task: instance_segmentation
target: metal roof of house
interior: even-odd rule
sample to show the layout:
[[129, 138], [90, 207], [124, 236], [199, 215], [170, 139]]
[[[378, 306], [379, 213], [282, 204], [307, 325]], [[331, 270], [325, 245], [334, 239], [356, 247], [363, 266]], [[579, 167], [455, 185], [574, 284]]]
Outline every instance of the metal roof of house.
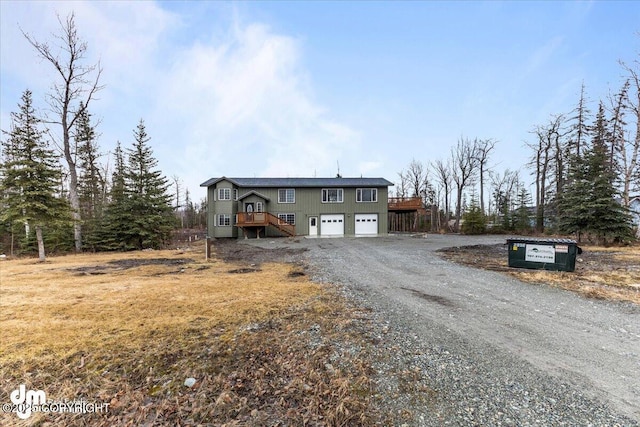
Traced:
[[219, 178], [212, 178], [199, 185], [203, 187], [208, 187], [224, 180], [228, 181], [239, 187], [270, 187], [274, 188], [293, 187], [380, 187], [393, 186], [393, 183], [383, 178], [232, 178], [223, 177]]

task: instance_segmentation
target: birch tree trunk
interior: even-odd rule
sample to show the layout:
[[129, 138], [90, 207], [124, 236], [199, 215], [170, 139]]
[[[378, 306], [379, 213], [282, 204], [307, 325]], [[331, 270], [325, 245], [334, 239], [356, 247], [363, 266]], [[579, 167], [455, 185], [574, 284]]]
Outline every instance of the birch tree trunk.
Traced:
[[40, 262], [45, 262], [45, 250], [42, 232], [42, 229], [40, 225], [36, 225], [35, 229], [36, 233], [36, 237], [38, 249], [39, 259]]

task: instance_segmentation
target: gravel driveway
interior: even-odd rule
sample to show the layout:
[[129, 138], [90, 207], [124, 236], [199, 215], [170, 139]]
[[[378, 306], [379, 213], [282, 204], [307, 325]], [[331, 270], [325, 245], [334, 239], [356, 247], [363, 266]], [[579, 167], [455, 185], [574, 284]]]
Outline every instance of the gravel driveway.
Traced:
[[[317, 280], [339, 284], [347, 296], [370, 310], [380, 333], [379, 347], [381, 354], [389, 354], [378, 365], [380, 388], [397, 399], [388, 406], [394, 410], [404, 406], [415, 415], [413, 425], [535, 425], [572, 426], [637, 425], [640, 418], [640, 306], [586, 299], [567, 291], [523, 283], [495, 272], [474, 269], [450, 263], [440, 258], [435, 252], [439, 248], [472, 244], [503, 243], [505, 237], [430, 235], [426, 237], [394, 236], [371, 238], [300, 239], [285, 245], [309, 248], [306, 256]], [[403, 385], [384, 372], [411, 372], [409, 381]], [[285, 240], [266, 240], [254, 243], [264, 247], [284, 246]], [[411, 386], [426, 396], [424, 401], [402, 391]]]

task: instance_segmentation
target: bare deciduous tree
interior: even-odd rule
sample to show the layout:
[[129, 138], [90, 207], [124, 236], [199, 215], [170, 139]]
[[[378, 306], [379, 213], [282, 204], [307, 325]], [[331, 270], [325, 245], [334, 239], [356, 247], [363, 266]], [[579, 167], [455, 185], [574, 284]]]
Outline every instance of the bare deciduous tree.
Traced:
[[499, 173], [490, 173], [489, 175], [491, 183], [492, 193], [498, 214], [506, 215], [512, 210], [515, 197], [514, 191], [519, 183], [519, 175], [517, 171], [512, 171], [506, 168], [501, 176]]
[[535, 151], [529, 164], [535, 171], [536, 203], [536, 230], [541, 233], [544, 231], [544, 227], [545, 209], [548, 197], [547, 190], [550, 182], [549, 173], [553, 166], [554, 155], [554, 151], [559, 144], [559, 140], [566, 133], [561, 129], [564, 122], [564, 115], [556, 115], [551, 117], [548, 124], [543, 126], [536, 126], [532, 132], [536, 135], [537, 141], [527, 145]]
[[54, 83], [52, 91], [48, 96], [48, 102], [54, 117], [50, 117], [47, 122], [61, 125], [62, 150], [69, 169], [69, 197], [71, 206], [73, 210], [75, 251], [82, 251], [82, 234], [80, 218], [80, 207], [78, 191], [78, 180], [76, 164], [76, 149], [72, 145], [72, 133], [77, 119], [95, 98], [96, 93], [103, 88], [99, 83], [102, 70], [99, 63], [88, 66], [83, 64], [87, 51], [87, 43], [79, 38], [75, 21], [75, 17], [72, 12], [64, 21], [58, 16], [61, 32], [55, 36], [59, 44], [53, 47], [48, 43], [38, 41], [22, 30], [23, 35], [36, 50], [38, 55], [53, 65], [58, 75], [58, 81]]
[[480, 189], [480, 205], [482, 214], [485, 214], [484, 193], [484, 176], [489, 158], [490, 153], [495, 147], [496, 141], [492, 139], [487, 139], [483, 140], [477, 140], [476, 152], [479, 171]]
[[456, 188], [456, 217], [454, 229], [457, 233], [459, 230], [462, 207], [462, 199], [464, 190], [472, 181], [475, 176], [478, 165], [477, 147], [478, 143], [477, 139], [471, 141], [466, 138], [461, 138], [451, 152], [452, 178]]
[[610, 140], [611, 144], [609, 161], [612, 165], [616, 164], [615, 153], [625, 146], [625, 139], [624, 130], [626, 124], [624, 116], [629, 106], [629, 99], [628, 95], [631, 84], [630, 78], [624, 81], [624, 82], [619, 92], [614, 95], [610, 95], [609, 98], [610, 105], [609, 112], [611, 115], [610, 120], [611, 136]]
[[[640, 70], [633, 68], [622, 63], [623, 66], [629, 74], [628, 82], [630, 83], [627, 107], [630, 111], [632, 116], [635, 121], [635, 127], [634, 131], [629, 130], [626, 137], [622, 138], [622, 144], [617, 148], [621, 164], [623, 184], [623, 189], [622, 193], [625, 206], [629, 206], [630, 200], [630, 194], [635, 178], [637, 189], [640, 190], [640, 119]], [[640, 67], [640, 61], [635, 61], [636, 66]], [[640, 225], [637, 231], [640, 238]], [[635, 135], [631, 134], [635, 131]]]
[[397, 173], [400, 180], [398, 185], [396, 188], [396, 197], [403, 198], [407, 197], [408, 193], [408, 188], [409, 184], [407, 174], [403, 171]]
[[182, 199], [181, 198], [182, 183], [180, 178], [178, 175], [174, 174], [171, 179], [175, 188], [175, 205], [174, 210], [175, 214], [179, 216], [181, 223], [181, 228], [184, 228], [184, 209], [181, 208], [185, 207], [181, 204]]
[[413, 159], [409, 165], [406, 174], [407, 179], [411, 188], [411, 197], [421, 197], [425, 194], [426, 172], [424, 166], [422, 163], [414, 159]]
[[450, 196], [452, 185], [452, 179], [451, 168], [450, 163], [441, 161], [439, 159], [432, 163], [432, 167], [435, 172], [435, 178], [439, 185], [442, 189], [444, 193], [444, 201], [445, 221], [448, 225], [450, 218]]

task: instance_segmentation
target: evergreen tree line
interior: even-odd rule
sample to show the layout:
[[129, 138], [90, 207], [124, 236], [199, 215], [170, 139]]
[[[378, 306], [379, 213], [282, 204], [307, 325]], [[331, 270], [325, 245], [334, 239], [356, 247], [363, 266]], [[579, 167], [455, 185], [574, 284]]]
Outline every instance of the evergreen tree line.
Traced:
[[625, 202], [621, 184], [620, 163], [616, 162], [616, 156], [610, 152], [614, 139], [611, 127], [611, 120], [606, 117], [604, 106], [600, 103], [595, 122], [587, 130], [591, 137], [580, 152], [576, 151], [568, 155], [567, 170], [561, 193], [556, 194], [552, 204], [555, 211], [554, 224], [560, 232], [575, 235], [580, 242], [585, 235], [589, 240], [602, 244], [631, 242], [636, 236], [629, 206]]
[[[73, 135], [73, 154], [78, 166], [78, 194], [80, 202], [79, 214], [84, 249], [94, 251], [158, 248], [168, 243], [173, 230], [180, 225], [194, 227], [203, 225], [202, 205], [197, 207], [186, 197], [185, 204], [176, 209], [173, 205], [173, 196], [169, 191], [169, 181], [157, 168], [144, 122], [140, 120], [134, 132], [131, 147], [123, 150], [119, 141], [113, 155], [113, 171], [108, 178], [108, 168], [99, 161], [105, 157], [99, 151], [95, 128], [91, 121], [91, 115], [81, 104]], [[32, 93], [27, 89], [23, 94], [17, 112], [11, 113], [10, 130], [3, 131], [2, 152], [0, 164], [0, 252], [16, 254], [34, 252], [37, 246], [40, 258], [44, 260], [46, 246], [49, 251], [69, 251], [74, 249], [74, 226], [77, 222], [70, 204], [64, 168], [43, 123], [34, 110]]]
[[[494, 188], [489, 210], [487, 214], [483, 213], [474, 190], [472, 190], [469, 204], [463, 204], [463, 210], [461, 232], [465, 234], [481, 234], [489, 232], [501, 234], [508, 233], [531, 234], [533, 230], [531, 202], [530, 192], [524, 187], [524, 183], [520, 180], [518, 174], [507, 170], [506, 175], [507, 179], [511, 180], [511, 184], [505, 189], [497, 185], [494, 177], [492, 181]], [[502, 182], [499, 177], [497, 183]]]
[[[579, 240], [585, 239], [602, 244], [623, 243], [640, 238], [640, 223], [632, 221], [632, 201], [640, 196], [640, 59], [631, 65], [620, 62], [624, 73], [619, 89], [597, 103], [597, 114], [592, 115], [584, 84], [575, 108], [567, 113], [552, 115], [547, 123], [535, 126], [531, 132], [534, 137], [526, 144], [532, 154], [527, 165], [533, 178], [534, 194], [529, 192], [519, 171], [506, 170], [501, 174], [494, 172], [489, 164], [490, 155], [496, 143], [493, 139], [460, 139], [447, 158], [425, 163], [413, 160], [405, 171], [399, 172], [393, 197], [420, 197], [429, 212], [430, 231], [442, 230], [475, 233], [485, 232], [490, 227], [493, 232], [543, 233], [573, 235]], [[487, 187], [489, 197], [484, 196]]]
[[546, 124], [536, 126], [532, 132], [536, 137], [536, 141], [528, 144], [532, 151], [530, 166], [535, 177], [536, 193], [535, 225], [538, 232], [555, 232], [574, 235], [578, 240], [586, 239], [600, 244], [625, 243], [640, 237], [640, 224], [634, 224], [632, 220], [631, 201], [640, 194], [640, 94], [639, 61], [634, 61], [634, 68], [621, 63], [625, 74], [619, 89], [609, 95], [606, 99], [598, 101], [595, 116], [592, 113], [584, 84], [575, 108], [570, 113], [553, 115]]
[[[535, 142], [526, 143], [532, 152], [528, 166], [534, 178], [535, 201], [524, 187], [517, 172], [507, 171], [501, 176], [489, 172], [496, 209], [485, 216], [473, 189], [470, 206], [463, 205], [463, 232], [481, 232], [486, 223], [492, 223], [496, 231], [509, 231], [572, 235], [579, 241], [586, 239], [597, 244], [624, 244], [640, 238], [640, 222], [633, 223], [631, 200], [640, 196], [640, 79], [639, 60], [631, 66], [621, 63], [625, 74], [618, 90], [597, 102], [597, 113], [593, 116], [584, 84], [582, 86], [576, 107], [568, 113], [552, 115], [547, 124], [535, 126], [531, 132], [535, 137]], [[640, 212], [634, 212], [639, 218]]]
[[501, 176], [490, 173], [495, 210], [484, 216], [473, 191], [470, 206], [463, 205], [463, 232], [474, 233], [481, 232], [487, 223], [492, 223], [494, 232], [508, 231], [571, 235], [579, 241], [587, 240], [599, 244], [625, 244], [640, 238], [640, 222], [633, 223], [631, 200], [640, 196], [640, 80], [637, 69], [622, 64], [627, 74], [618, 91], [597, 103], [597, 113], [593, 116], [583, 84], [576, 107], [570, 113], [553, 115], [546, 124], [535, 126], [531, 133], [536, 137], [535, 143], [527, 143], [532, 153], [528, 166], [532, 171], [535, 188], [535, 201], [529, 194], [517, 172], [507, 171]]

